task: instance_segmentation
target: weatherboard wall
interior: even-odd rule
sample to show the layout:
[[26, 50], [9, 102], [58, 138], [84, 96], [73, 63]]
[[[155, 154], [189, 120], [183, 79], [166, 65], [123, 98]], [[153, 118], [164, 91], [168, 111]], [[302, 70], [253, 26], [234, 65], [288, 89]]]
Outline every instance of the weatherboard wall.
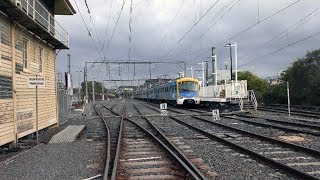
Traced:
[[[14, 141], [18, 138], [20, 138], [36, 131], [36, 92], [35, 88], [28, 88], [27, 81], [28, 77], [33, 77], [38, 76], [45, 77], [45, 87], [38, 90], [38, 95], [39, 129], [42, 129], [57, 123], [57, 116], [55, 66], [56, 53], [50, 45], [43, 41], [33, 34], [27, 31], [21, 26], [11, 23], [6, 16], [0, 14], [0, 31], [1, 35], [0, 50], [0, 131], [0, 146]], [[24, 68], [23, 59], [23, 39], [28, 40], [27, 57], [28, 61], [27, 68]], [[40, 47], [42, 50], [42, 63], [40, 63]], [[42, 64], [42, 73], [40, 70], [40, 64]]]

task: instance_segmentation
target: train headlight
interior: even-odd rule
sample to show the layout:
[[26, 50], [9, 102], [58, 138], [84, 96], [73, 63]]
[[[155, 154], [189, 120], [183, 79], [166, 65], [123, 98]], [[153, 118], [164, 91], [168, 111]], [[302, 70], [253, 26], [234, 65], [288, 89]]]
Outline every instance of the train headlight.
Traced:
[[182, 96], [178, 96], [179, 99], [183, 99], [183, 97]]

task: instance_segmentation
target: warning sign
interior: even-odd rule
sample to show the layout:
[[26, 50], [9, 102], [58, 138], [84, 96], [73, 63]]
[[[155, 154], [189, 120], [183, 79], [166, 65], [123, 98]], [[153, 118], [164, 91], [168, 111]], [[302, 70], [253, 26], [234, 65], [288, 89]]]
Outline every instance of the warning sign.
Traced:
[[36, 88], [36, 87], [40, 88], [44, 88], [45, 86], [45, 78], [43, 77], [28, 77], [28, 88]]

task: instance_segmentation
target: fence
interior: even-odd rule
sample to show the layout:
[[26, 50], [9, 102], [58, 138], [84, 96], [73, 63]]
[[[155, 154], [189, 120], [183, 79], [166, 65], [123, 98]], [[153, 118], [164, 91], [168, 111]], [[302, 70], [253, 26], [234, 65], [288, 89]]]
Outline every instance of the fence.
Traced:
[[59, 124], [61, 124], [65, 123], [70, 115], [71, 107], [71, 95], [70, 97], [67, 93], [67, 91], [68, 90], [60, 89], [58, 91], [58, 112]]

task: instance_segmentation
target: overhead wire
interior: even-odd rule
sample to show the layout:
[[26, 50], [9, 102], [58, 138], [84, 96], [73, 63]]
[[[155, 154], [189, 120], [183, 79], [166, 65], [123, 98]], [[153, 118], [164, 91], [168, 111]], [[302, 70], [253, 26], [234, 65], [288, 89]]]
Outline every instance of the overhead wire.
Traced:
[[169, 27], [164, 36], [162, 40], [165, 40], [168, 34], [171, 30], [172, 27], [177, 17], [180, 12], [181, 9], [185, 1], [186, 0], [182, 0], [182, 1], [177, 12], [176, 13], [172, 21], [169, 26]]
[[220, 46], [227, 42], [243, 33], [248, 31], [249, 30], [265, 21], [266, 21], [276, 15], [282, 12], [296, 4], [300, 2], [302, 0], [298, 0], [281, 9], [267, 17], [252, 25], [246, 28], [241, 31], [230, 37], [225, 41], [224, 41], [217, 45], [218, 46]]
[[109, 26], [111, 14], [112, 9], [113, 5], [113, 0], [111, 0], [110, 3], [110, 5], [108, 17], [107, 24], [103, 40], [102, 51], [104, 50], [105, 46], [106, 40], [108, 37]]
[[99, 55], [100, 57], [101, 55], [101, 53], [98, 48], [95, 41], [94, 40], [88, 26], [85, 21], [83, 16], [77, 3], [76, 0], [74, 0], [76, 6], [78, 11], [85, 26], [88, 33], [88, 35], [92, 41], [95, 49], [96, 49]]
[[297, 28], [303, 25], [314, 17], [318, 14], [319, 14], [319, 12], [317, 13], [315, 12], [319, 11], [319, 8], [316, 9], [292, 25], [288, 27], [284, 30], [275, 36], [271, 39], [269, 40], [259, 47], [251, 51], [245, 55], [241, 57], [239, 57], [239, 59], [243, 59], [249, 57], [250, 55], [258, 53], [262, 51], [262, 47], [263, 47], [269, 44], [278, 38], [282, 38], [284, 34], [290, 32], [290, 30], [293, 31]]
[[106, 57], [111, 44], [114, 36], [114, 34], [118, 24], [123, 11], [123, 10], [126, 0], [123, 0], [123, 2], [119, 13], [117, 18], [116, 23], [113, 29], [110, 40], [109, 40], [106, 51], [104, 55], [104, 57]]
[[266, 54], [258, 58], [248, 62], [242, 65], [239, 66], [242, 67], [243, 67], [248, 65], [253, 62], [258, 61], [266, 57], [277, 53], [292, 46], [305, 41], [313, 38], [320, 35], [320, 31], [318, 32], [306, 37], [292, 43], [280, 48], [276, 50]]
[[188, 29], [177, 42], [173, 48], [172, 48], [168, 51], [167, 51], [166, 55], [165, 55], [159, 58], [163, 58], [162, 59], [169, 55], [176, 47], [192, 30], [195, 27], [199, 24], [202, 20], [212, 9], [220, 0], [216, 0], [218, 1], [215, 1], [199, 19], [199, 20], [194, 23], [191, 28]]

